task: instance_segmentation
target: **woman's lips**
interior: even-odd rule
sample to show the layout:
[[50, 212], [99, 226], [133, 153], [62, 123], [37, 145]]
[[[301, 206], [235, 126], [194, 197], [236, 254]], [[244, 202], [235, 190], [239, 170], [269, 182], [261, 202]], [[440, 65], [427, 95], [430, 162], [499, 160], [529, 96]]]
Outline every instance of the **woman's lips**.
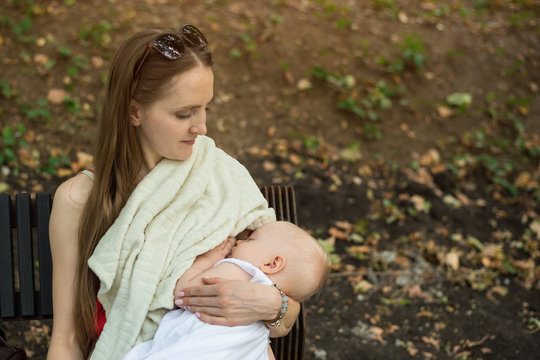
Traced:
[[195, 141], [196, 140], [192, 140], [188, 141], [183, 141], [181, 142], [187, 145], [194, 145]]

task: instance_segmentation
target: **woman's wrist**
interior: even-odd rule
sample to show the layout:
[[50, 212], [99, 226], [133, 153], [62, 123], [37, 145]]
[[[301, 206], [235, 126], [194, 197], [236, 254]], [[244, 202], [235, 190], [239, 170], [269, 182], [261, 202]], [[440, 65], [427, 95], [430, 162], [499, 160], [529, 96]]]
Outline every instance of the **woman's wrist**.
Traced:
[[270, 326], [275, 326], [277, 327], [281, 325], [281, 321], [285, 315], [287, 311], [288, 305], [288, 298], [281, 288], [276, 284], [272, 284], [272, 286], [276, 288], [279, 292], [281, 301], [281, 306], [278, 315], [273, 319], [266, 323]]

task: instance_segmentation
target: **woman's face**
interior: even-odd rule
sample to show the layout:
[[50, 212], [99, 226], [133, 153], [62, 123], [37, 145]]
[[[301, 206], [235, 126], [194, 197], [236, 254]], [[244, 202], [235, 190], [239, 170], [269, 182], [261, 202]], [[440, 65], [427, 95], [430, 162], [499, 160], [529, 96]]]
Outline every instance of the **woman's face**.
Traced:
[[204, 66], [198, 66], [172, 79], [162, 98], [151, 104], [142, 107], [133, 100], [131, 112], [131, 122], [136, 126], [146, 165], [151, 169], [163, 158], [178, 160], [187, 160], [190, 156], [197, 136], [206, 134], [206, 113], [207, 107], [213, 97], [213, 88], [214, 78], [211, 68]]

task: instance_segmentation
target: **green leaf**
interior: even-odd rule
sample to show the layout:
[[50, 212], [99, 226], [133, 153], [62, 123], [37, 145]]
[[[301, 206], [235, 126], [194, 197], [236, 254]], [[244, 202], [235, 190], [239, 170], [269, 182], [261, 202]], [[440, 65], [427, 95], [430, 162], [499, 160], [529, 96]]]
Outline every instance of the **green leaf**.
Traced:
[[473, 236], [469, 236], [467, 239], [467, 245], [471, 246], [471, 247], [475, 248], [479, 251], [483, 251], [484, 247], [484, 246], [477, 238]]
[[455, 106], [461, 108], [466, 108], [470, 106], [472, 102], [472, 95], [469, 93], [464, 93], [456, 92], [458, 93], [453, 93], [447, 96], [447, 103], [452, 106]]

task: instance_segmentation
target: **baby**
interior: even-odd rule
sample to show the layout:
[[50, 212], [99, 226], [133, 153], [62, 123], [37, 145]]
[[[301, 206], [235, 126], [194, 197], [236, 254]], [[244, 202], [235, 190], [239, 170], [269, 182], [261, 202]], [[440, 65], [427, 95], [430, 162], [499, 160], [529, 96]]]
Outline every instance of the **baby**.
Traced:
[[[278, 221], [265, 224], [250, 234], [246, 240], [237, 240], [228, 258], [224, 259], [230, 247], [229, 239], [214, 249], [198, 257], [180, 279], [182, 288], [202, 284], [202, 276], [216, 277], [256, 282], [268, 285], [277, 284], [286, 295], [299, 301], [305, 300], [320, 290], [324, 283], [329, 272], [329, 262], [328, 257], [317, 241], [300, 228], [289, 222]], [[193, 314], [182, 309], [169, 311], [163, 318], [153, 340], [139, 344], [127, 353], [123, 360], [140, 359], [170, 359], [174, 358], [193, 359], [273, 359], [269, 344], [269, 329], [261, 321], [250, 325], [230, 327], [206, 324], [201, 321]]]

